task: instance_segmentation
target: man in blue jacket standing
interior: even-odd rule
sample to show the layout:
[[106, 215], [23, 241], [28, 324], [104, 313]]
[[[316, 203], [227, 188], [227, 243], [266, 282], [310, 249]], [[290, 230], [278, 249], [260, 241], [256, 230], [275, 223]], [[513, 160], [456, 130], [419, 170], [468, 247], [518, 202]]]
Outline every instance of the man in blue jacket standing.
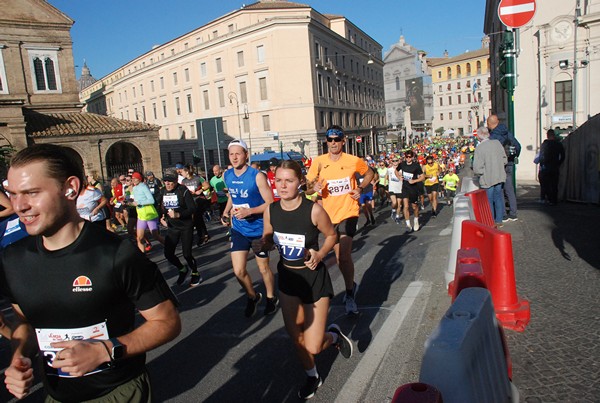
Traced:
[[487, 120], [487, 124], [490, 134], [490, 139], [494, 139], [499, 141], [503, 145], [508, 161], [505, 167], [506, 177], [506, 181], [504, 185], [504, 191], [509, 203], [509, 211], [508, 216], [505, 212], [503, 219], [504, 222], [517, 220], [517, 203], [515, 191], [514, 176], [515, 160], [520, 155], [521, 149], [521, 145], [504, 124], [500, 123], [497, 115], [491, 115]]

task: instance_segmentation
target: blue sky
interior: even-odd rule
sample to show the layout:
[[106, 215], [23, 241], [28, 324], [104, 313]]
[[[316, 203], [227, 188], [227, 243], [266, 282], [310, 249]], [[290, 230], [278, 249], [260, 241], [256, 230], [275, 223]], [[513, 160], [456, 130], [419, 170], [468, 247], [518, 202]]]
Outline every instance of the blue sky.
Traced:
[[[153, 45], [164, 43], [205, 24], [242, 6], [243, 2], [235, 0], [104, 0], [99, 2], [88, 0], [47, 0], [75, 21], [71, 33], [73, 42], [76, 71], [79, 77], [84, 58], [94, 78], [101, 78], [138, 56], [150, 50]], [[459, 1], [434, 0], [297, 0], [298, 3], [308, 4], [322, 14], [342, 14], [381, 44], [385, 52], [403, 35], [408, 43], [427, 52], [432, 57], [441, 56], [446, 48], [451, 56], [479, 48], [483, 34], [483, 20], [485, 0], [463, 0]], [[255, 1], [251, 0], [244, 4], [250, 4]]]

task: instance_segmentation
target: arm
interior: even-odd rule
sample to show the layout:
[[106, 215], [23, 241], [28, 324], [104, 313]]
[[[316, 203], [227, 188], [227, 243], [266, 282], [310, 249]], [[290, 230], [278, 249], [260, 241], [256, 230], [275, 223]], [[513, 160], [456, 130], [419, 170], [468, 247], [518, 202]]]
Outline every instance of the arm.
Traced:
[[108, 201], [105, 196], [101, 196], [99, 200], [98, 201], [98, 205], [92, 210], [91, 215], [94, 216], [98, 214], [102, 209], [104, 207], [107, 205]]
[[16, 320], [12, 330], [12, 345], [13, 353], [10, 365], [5, 372], [5, 383], [9, 392], [19, 399], [23, 398], [28, 394], [33, 383], [33, 374], [32, 363], [30, 358], [37, 351], [36, 346], [34, 332], [24, 316], [19, 306], [13, 303], [13, 308]]
[[[125, 347], [125, 357], [129, 357], [147, 352], [174, 339], [181, 332], [181, 324], [179, 315], [172, 301], [166, 300], [151, 308], [139, 312], [146, 321], [132, 332], [119, 337], [118, 339]], [[112, 350], [113, 344], [108, 340], [104, 341], [69, 341], [52, 343], [52, 347], [63, 348], [55, 357], [52, 366], [68, 373], [73, 376], [82, 376], [103, 364], [112, 360], [108, 352]]]
[[10, 201], [4, 192], [0, 191], [0, 205], [5, 208], [4, 209], [4, 210], [0, 212], [0, 218], [8, 217], [14, 213], [14, 210], [10, 202]]
[[311, 218], [314, 225], [316, 225], [320, 232], [324, 235], [325, 239], [321, 247], [318, 251], [310, 249], [310, 258], [305, 263], [306, 266], [312, 270], [316, 269], [318, 265], [327, 255], [333, 248], [337, 240], [337, 236], [328, 214], [325, 211], [321, 206], [315, 203], [311, 211]]
[[242, 219], [251, 215], [256, 214], [263, 214], [267, 208], [269, 204], [273, 203], [273, 194], [270, 186], [268, 182], [267, 177], [263, 173], [259, 173], [256, 177], [256, 183], [258, 187], [261, 196], [265, 202], [258, 206], [250, 208], [242, 208], [237, 210], [235, 214], [236, 218]]
[[[374, 171], [368, 167], [364, 161], [360, 160], [357, 166], [357, 172], [364, 175], [362, 184], [363, 182], [367, 185], [373, 180], [374, 176]], [[357, 188], [351, 190], [349, 194], [353, 199], [358, 200], [364, 188], [357, 184]]]

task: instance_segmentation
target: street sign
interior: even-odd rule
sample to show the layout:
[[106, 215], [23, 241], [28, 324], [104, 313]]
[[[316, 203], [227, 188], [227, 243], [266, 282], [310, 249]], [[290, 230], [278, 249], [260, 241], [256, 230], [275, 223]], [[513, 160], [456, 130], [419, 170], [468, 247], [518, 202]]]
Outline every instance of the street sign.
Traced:
[[361, 143], [362, 141], [362, 140], [361, 136], [356, 136], [356, 141], [357, 143]]
[[523, 26], [530, 22], [534, 15], [536, 10], [536, 5], [535, 0], [501, 0], [501, 1], [498, 7], [498, 15], [501, 22], [509, 28], [518, 28]]

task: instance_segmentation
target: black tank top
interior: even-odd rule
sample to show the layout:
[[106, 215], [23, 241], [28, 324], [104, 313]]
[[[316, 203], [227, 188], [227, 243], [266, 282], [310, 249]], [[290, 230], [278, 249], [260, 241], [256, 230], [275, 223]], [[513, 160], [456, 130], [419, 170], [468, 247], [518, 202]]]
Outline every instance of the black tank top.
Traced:
[[314, 203], [302, 196], [300, 206], [296, 209], [292, 211], [286, 211], [281, 208], [280, 202], [275, 202], [270, 205], [270, 218], [274, 233], [274, 241], [279, 251], [282, 263], [287, 266], [294, 267], [304, 267], [305, 254], [308, 249], [313, 249], [318, 250], [318, 243], [319, 229], [312, 223], [311, 214]]

